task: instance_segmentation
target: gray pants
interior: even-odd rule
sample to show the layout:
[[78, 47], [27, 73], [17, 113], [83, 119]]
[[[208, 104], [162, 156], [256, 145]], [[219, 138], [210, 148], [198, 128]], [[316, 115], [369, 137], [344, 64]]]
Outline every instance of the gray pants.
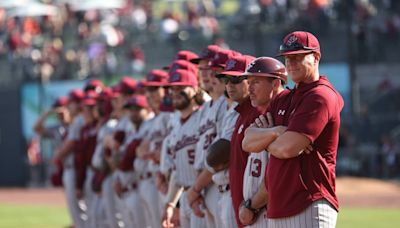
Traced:
[[334, 228], [336, 225], [337, 215], [337, 211], [333, 208], [329, 202], [324, 199], [313, 202], [307, 209], [298, 214], [290, 217], [281, 218], [277, 219], [268, 219], [268, 228]]

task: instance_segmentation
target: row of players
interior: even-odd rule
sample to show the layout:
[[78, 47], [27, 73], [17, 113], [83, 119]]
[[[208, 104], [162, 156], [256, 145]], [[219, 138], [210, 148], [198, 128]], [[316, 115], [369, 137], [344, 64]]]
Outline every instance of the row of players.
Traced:
[[[335, 194], [307, 199], [307, 194], [300, 204], [290, 197], [300, 194], [296, 189], [290, 190], [285, 189], [286, 185], [269, 185], [269, 181], [279, 181], [279, 175], [292, 177], [284, 173], [266, 178], [268, 159], [284, 159], [278, 154], [268, 153], [266, 149], [275, 151], [271, 144], [287, 131], [288, 120], [295, 110], [291, 106], [293, 96], [289, 102], [272, 102], [277, 97], [291, 96], [292, 90], [284, 90], [288, 75], [285, 66], [278, 60], [268, 57], [257, 58], [210, 45], [199, 55], [186, 50], [178, 52], [173, 63], [162, 70], [151, 70], [144, 81], [138, 82], [125, 76], [116, 86], [107, 88], [98, 80], [89, 81], [83, 91], [78, 89], [71, 91], [68, 97], [61, 97], [55, 102], [53, 111], [58, 113], [60, 124], [55, 127], [45, 127], [44, 122], [50, 112], [44, 113], [35, 124], [35, 132], [58, 141], [58, 146], [53, 160], [63, 168], [62, 179], [60, 172], [53, 176], [53, 182], [63, 184], [71, 217], [75, 227], [245, 227], [272, 227], [280, 225], [298, 227], [302, 224], [275, 218], [286, 218], [300, 213], [312, 203], [317, 202], [329, 214], [327, 222], [334, 225], [336, 221], [337, 203]], [[286, 36], [280, 52], [286, 54], [286, 61], [301, 62], [309, 54], [317, 64], [320, 57], [319, 44], [313, 49], [306, 43], [312, 34], [304, 32], [295, 32]], [[305, 156], [314, 152], [309, 139], [297, 154]], [[290, 128], [294, 131], [308, 125], [306, 121], [299, 121], [297, 125]], [[318, 81], [335, 91], [329, 82], [318, 74]], [[304, 224], [314, 216], [304, 216]], [[290, 192], [285, 197], [281, 190]], [[297, 112], [302, 112], [301, 107], [297, 107]], [[268, 203], [268, 213], [264, 213]]]

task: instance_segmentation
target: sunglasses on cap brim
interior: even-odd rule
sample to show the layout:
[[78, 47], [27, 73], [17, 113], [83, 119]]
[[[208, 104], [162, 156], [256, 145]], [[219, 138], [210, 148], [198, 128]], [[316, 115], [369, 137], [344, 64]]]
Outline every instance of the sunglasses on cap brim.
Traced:
[[280, 52], [298, 51], [301, 50], [307, 50], [311, 51], [316, 50], [319, 48], [317, 47], [310, 47], [304, 46], [301, 44], [297, 42], [294, 42], [289, 45], [285, 44], [280, 45], [280, 49], [279, 47]]
[[242, 82], [248, 78], [245, 76], [232, 76], [234, 77], [228, 76], [220, 76], [222, 77], [218, 77], [220, 81], [224, 83], [225, 85], [229, 83], [230, 82], [232, 84], [238, 84]]

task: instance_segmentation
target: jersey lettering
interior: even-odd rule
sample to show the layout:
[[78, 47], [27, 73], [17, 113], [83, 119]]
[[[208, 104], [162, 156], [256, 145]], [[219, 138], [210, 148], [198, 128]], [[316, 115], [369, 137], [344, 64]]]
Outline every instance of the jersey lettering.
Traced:
[[261, 174], [262, 162], [261, 160], [256, 158], [256, 159], [251, 158], [251, 164], [250, 166], [251, 176], [256, 177], [260, 177]]
[[188, 151], [187, 149], [188, 157], [188, 161], [190, 165], [193, 165], [195, 160], [195, 150], [193, 149], [189, 149]]
[[203, 148], [205, 150], [207, 150], [209, 146], [210, 146], [216, 136], [216, 133], [211, 133], [213, 134], [209, 134], [204, 137], [206, 138], [205, 141]]

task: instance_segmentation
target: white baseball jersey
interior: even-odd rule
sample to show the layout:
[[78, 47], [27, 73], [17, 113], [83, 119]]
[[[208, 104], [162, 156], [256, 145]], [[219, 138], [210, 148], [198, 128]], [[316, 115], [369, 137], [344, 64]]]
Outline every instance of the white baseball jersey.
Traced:
[[212, 100], [207, 102], [202, 106], [201, 113], [201, 117], [200, 122], [198, 126], [199, 135], [199, 139], [196, 146], [195, 162], [195, 166], [196, 170], [200, 170], [204, 169], [204, 162], [206, 155], [208, 147], [213, 143], [218, 133], [222, 131], [222, 126], [223, 118], [228, 109], [226, 101], [223, 95], [215, 101]]
[[116, 131], [123, 130], [121, 131], [127, 132], [127, 133], [132, 131], [135, 127], [133, 123], [131, 121], [128, 114], [126, 113], [119, 119], [117, 124], [115, 128]]
[[168, 131], [167, 135], [164, 139], [161, 146], [160, 165], [159, 170], [160, 168], [160, 172], [167, 176], [174, 167], [174, 164], [173, 159], [170, 153], [168, 153], [168, 146], [170, 145], [171, 131], [173, 130], [174, 126], [178, 125], [180, 121], [180, 113], [178, 112], [174, 112], [168, 122], [167, 127], [167, 131]]
[[217, 139], [221, 139], [219, 138], [225, 139], [230, 141], [231, 140], [235, 125], [236, 122], [239, 115], [239, 114], [235, 109], [238, 103], [234, 102], [233, 102], [225, 114], [225, 115], [223, 118], [222, 125], [222, 129], [219, 135], [217, 135]]
[[[76, 176], [74, 166], [74, 160], [73, 153], [69, 153], [64, 161], [63, 184], [67, 201], [68, 208], [73, 222], [77, 227], [83, 227], [85, 222], [82, 218], [82, 215], [86, 215], [85, 213], [79, 205], [76, 196], [76, 181], [75, 183]], [[66, 139], [68, 141], [75, 141], [79, 140], [80, 136], [80, 131], [84, 124], [84, 119], [81, 114], [73, 119], [73, 122], [69, 125], [68, 132]]]
[[[146, 134], [142, 136], [142, 138], [149, 141], [149, 151], [161, 151], [162, 145], [165, 138], [169, 133], [173, 127], [168, 123], [173, 117], [174, 113], [170, 112], [162, 112], [153, 118], [146, 121], [147, 129]], [[140, 159], [135, 159], [135, 170], [139, 170], [139, 169], [143, 172], [147, 171], [153, 173], [159, 170], [159, 164], [156, 164], [152, 161], [145, 161], [146, 164], [144, 166], [144, 161]]]
[[259, 187], [262, 183], [265, 175], [265, 171], [268, 159], [268, 153], [265, 151], [263, 151], [259, 153], [251, 153], [248, 157], [243, 179], [243, 195], [245, 200], [250, 198], [258, 191]]
[[103, 124], [99, 130], [97, 136], [95, 152], [94, 152], [91, 163], [93, 167], [98, 169], [102, 169], [105, 167], [104, 154], [104, 143], [103, 141], [105, 136], [111, 133], [115, 128], [117, 124], [117, 120], [113, 119], [109, 119], [106, 123]]
[[[152, 118], [145, 121], [141, 124], [140, 128], [137, 133], [134, 139], [139, 139], [141, 140], [148, 139], [151, 131], [151, 129], [154, 125], [154, 118]], [[140, 158], [136, 157], [133, 165], [135, 171], [139, 176], [144, 173], [148, 171], [149, 162]]]
[[[259, 153], [251, 153], [248, 158], [243, 178], [243, 196], [245, 200], [249, 199], [256, 194], [260, 187], [263, 182], [265, 175], [266, 166], [268, 162], [268, 154], [265, 150]], [[264, 217], [265, 213], [258, 217], [257, 221], [251, 225], [245, 227], [252, 228], [268, 228], [268, 221]]]
[[[144, 120], [138, 129], [134, 127], [132, 129], [128, 128], [124, 130], [128, 131], [126, 132], [126, 136], [123, 144], [119, 147], [119, 152], [122, 157], [126, 152], [126, 150], [129, 145], [132, 141], [133, 140], [142, 138], [147, 134], [148, 130], [151, 126], [147, 121], [148, 120]], [[139, 171], [134, 170], [125, 172], [121, 172], [120, 170], [117, 171], [117, 175], [123, 186], [128, 186], [133, 183], [138, 181], [141, 167], [137, 167]], [[149, 120], [152, 117], [150, 116]], [[133, 123], [132, 126], [134, 126]]]
[[166, 152], [172, 159], [173, 165], [176, 171], [176, 181], [178, 185], [183, 186], [192, 186], [196, 178], [196, 172], [194, 168], [195, 156], [195, 152], [196, 146], [198, 139], [198, 132], [193, 130], [197, 128], [199, 121], [200, 115], [200, 111], [198, 110], [193, 112], [189, 118], [183, 122], [180, 120], [176, 122], [169, 136], [165, 146]]
[[[231, 198], [230, 190], [222, 192], [220, 197], [218, 200], [218, 212], [219, 218], [215, 219], [220, 221], [219, 223], [221, 228], [233, 228], [237, 227]], [[225, 191], [226, 187], [229, 183], [229, 171], [228, 169], [217, 172], [218, 173], [213, 174], [212, 179], [215, 184], [219, 186], [225, 187]]]
[[[85, 123], [84, 119], [82, 115], [78, 115], [78, 116], [74, 118], [73, 122], [70, 124], [66, 138], [67, 141], [78, 141], [80, 137], [80, 131], [82, 127], [83, 127]], [[64, 163], [64, 167], [68, 168], [72, 168], [74, 163], [73, 160], [73, 153], [69, 153], [67, 157], [65, 158]]]

